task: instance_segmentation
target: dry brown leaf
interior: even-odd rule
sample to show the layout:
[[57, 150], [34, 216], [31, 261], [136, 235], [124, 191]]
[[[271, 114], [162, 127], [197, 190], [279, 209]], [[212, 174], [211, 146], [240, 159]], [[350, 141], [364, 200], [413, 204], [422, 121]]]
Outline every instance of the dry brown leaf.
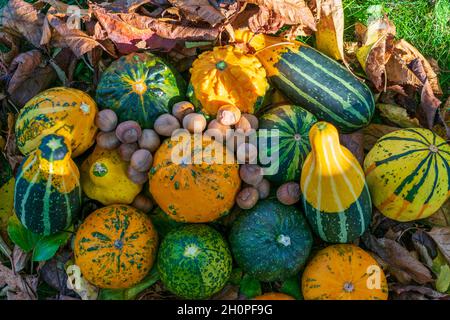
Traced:
[[370, 125], [364, 128], [363, 129], [364, 137], [364, 141], [363, 145], [365, 150], [367, 151], [373, 148], [378, 139], [387, 134], [396, 131], [400, 129], [401, 128], [380, 124], [370, 124]]
[[56, 75], [51, 66], [46, 63], [41, 52], [38, 50], [32, 50], [21, 54], [16, 57], [11, 64], [9, 69], [10, 79], [7, 90], [14, 104], [19, 107], [23, 106], [26, 102], [38, 93], [46, 88], [56, 79]]
[[194, 21], [199, 18], [204, 21], [208, 22], [211, 26], [215, 27], [225, 21], [225, 16], [218, 10], [212, 6], [208, 0], [168, 0], [172, 5], [180, 9], [185, 14], [187, 19]]
[[89, 52], [99, 45], [101, 45], [98, 41], [91, 37], [81, 30], [77, 29], [69, 28], [66, 22], [51, 14], [47, 14], [46, 18], [48, 22], [55, 30], [61, 37], [63, 41], [72, 51], [77, 57], [80, 57], [86, 53]]
[[22, 275], [15, 273], [10, 269], [0, 263], [0, 287], [7, 286], [7, 290], [6, 291], [8, 300], [37, 300], [36, 289], [37, 291], [38, 277], [36, 276], [26, 275]]
[[274, 33], [278, 31], [284, 24], [283, 18], [267, 8], [263, 6], [260, 7], [258, 12], [249, 19], [248, 24], [251, 31], [257, 33]]
[[431, 273], [425, 266], [406, 249], [397, 242], [393, 240], [385, 238], [377, 238], [370, 234], [366, 233], [363, 237], [364, 242], [369, 249], [379, 255], [388, 265], [406, 272], [416, 282], [420, 284], [428, 283], [433, 281]]
[[434, 242], [435, 241], [441, 252], [445, 257], [450, 264], [450, 227], [433, 227], [431, 231], [427, 233], [433, 238]]
[[424, 286], [403, 285], [395, 284], [395, 283], [390, 286], [390, 290], [394, 292], [398, 295], [400, 299], [425, 300], [431, 299], [434, 300], [450, 300], [450, 295], [436, 291], [431, 288]]
[[141, 6], [145, 4], [150, 3], [153, 1], [151, 0], [116, 0], [112, 2], [103, 2], [98, 4], [111, 12], [118, 13], [131, 13], [135, 11]]
[[421, 92], [421, 104], [420, 102], [421, 110], [425, 116], [426, 124], [429, 129], [433, 128], [435, 121], [437, 111], [438, 112], [441, 101], [435, 97], [430, 83], [428, 79], [427, 74], [420, 59], [416, 58], [409, 63], [408, 67], [414, 75], [418, 78], [422, 85]]
[[222, 290], [213, 296], [212, 295], [211, 300], [237, 300], [239, 295], [239, 286], [233, 285], [226, 285]]
[[339, 135], [340, 141], [340, 143], [352, 152], [352, 153], [357, 159], [361, 166], [363, 166], [364, 156], [364, 149], [363, 147], [364, 135], [361, 129], [359, 131], [349, 134], [341, 134]]
[[450, 199], [448, 199], [441, 207], [439, 210], [428, 218], [426, 220], [430, 225], [444, 227], [450, 226]]
[[19, 39], [10, 33], [4, 31], [0, 31], [0, 43], [5, 47], [9, 49], [9, 50], [5, 52], [1, 51], [0, 54], [0, 60], [7, 66], [11, 63], [14, 58], [19, 52]]
[[37, 11], [32, 5], [22, 0], [9, 0], [6, 5], [2, 10], [0, 14], [0, 25], [12, 32], [23, 36], [32, 44], [36, 47], [40, 47], [42, 35], [42, 31], [44, 16]]
[[304, 0], [249, 0], [246, 2], [250, 3], [255, 4], [261, 7], [265, 7], [273, 12], [284, 20], [284, 24], [291, 25], [302, 25], [316, 32], [316, 24], [315, 19], [310, 9]]
[[25, 267], [30, 257], [30, 253], [27, 253], [22, 250], [19, 246], [15, 245], [13, 249], [12, 258], [12, 263], [14, 267], [15, 268], [13, 270], [17, 273], [22, 271]]
[[317, 49], [336, 60], [345, 60], [344, 49], [344, 12], [342, 2], [342, 0], [321, 0], [318, 5], [321, 7], [320, 14], [320, 18], [317, 24], [317, 31], [315, 32]]

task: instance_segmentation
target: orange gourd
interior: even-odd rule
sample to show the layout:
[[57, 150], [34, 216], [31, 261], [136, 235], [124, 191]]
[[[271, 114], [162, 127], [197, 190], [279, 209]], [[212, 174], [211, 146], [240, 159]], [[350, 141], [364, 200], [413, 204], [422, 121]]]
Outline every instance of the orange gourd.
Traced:
[[153, 265], [158, 244], [158, 237], [150, 219], [140, 211], [128, 205], [110, 205], [97, 210], [92, 213], [87, 217], [78, 230], [75, 239], [74, 246], [75, 262], [86, 280], [101, 288], [121, 289], [130, 287], [140, 282], [146, 275]]
[[388, 296], [388, 291], [387, 282], [383, 271], [376, 261], [366, 252], [357, 246], [349, 244], [340, 244], [330, 246], [318, 252], [308, 264], [304, 271], [302, 278], [302, 292], [305, 300], [387, 300]]
[[[228, 162], [222, 156], [226, 157], [226, 148], [214, 140], [208, 140], [204, 137], [202, 142], [195, 140], [193, 135], [188, 134], [175, 141], [168, 139], [164, 141], [154, 156], [154, 161], [149, 176], [149, 189], [155, 201], [166, 214], [173, 219], [181, 222], [200, 223], [213, 221], [226, 214], [233, 207], [236, 195], [240, 188], [239, 166], [233, 158]], [[184, 155], [178, 151], [183, 149], [192, 151]]]

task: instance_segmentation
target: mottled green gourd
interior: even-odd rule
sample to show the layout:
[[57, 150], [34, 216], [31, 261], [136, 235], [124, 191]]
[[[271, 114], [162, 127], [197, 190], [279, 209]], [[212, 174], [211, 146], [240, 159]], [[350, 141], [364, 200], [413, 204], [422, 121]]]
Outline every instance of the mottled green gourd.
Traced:
[[81, 207], [81, 190], [79, 180], [79, 172], [77, 166], [71, 158], [71, 151], [64, 137], [52, 134], [43, 138], [39, 147], [34, 151], [24, 158], [18, 170], [16, 178], [14, 200], [14, 209], [19, 219], [26, 228], [35, 233], [45, 235], [49, 235], [65, 229], [70, 226], [73, 220], [78, 214]]
[[290, 181], [298, 181], [300, 177], [301, 168], [306, 157], [311, 149], [308, 135], [312, 126], [317, 120], [314, 115], [300, 107], [295, 105], [282, 105], [273, 108], [262, 114], [259, 118], [259, 137], [267, 141], [267, 150], [264, 155], [269, 159], [274, 159], [267, 164], [261, 164], [266, 167], [265, 174], [267, 179], [276, 184], [281, 184]]
[[305, 219], [296, 207], [283, 205], [276, 200], [263, 200], [251, 209], [246, 211], [237, 217], [231, 229], [229, 241], [235, 260], [244, 271], [256, 279], [263, 281], [275, 281], [285, 279], [297, 273], [307, 260], [312, 246], [312, 234]]
[[159, 115], [170, 112], [173, 104], [185, 99], [186, 84], [178, 72], [174, 68], [161, 58], [148, 52], [142, 53], [133, 53], [122, 57], [112, 63], [103, 73], [96, 91], [96, 99], [101, 109], [111, 109], [116, 112], [120, 122], [131, 120], [137, 121], [144, 128], [153, 128], [154, 122]]
[[232, 267], [232, 258], [227, 244], [219, 232], [209, 226], [200, 224], [182, 226], [171, 231], [167, 234], [160, 246], [157, 265], [163, 283], [166, 288], [181, 298], [192, 299], [201, 299], [208, 298], [222, 289], [226, 283], [231, 273]]

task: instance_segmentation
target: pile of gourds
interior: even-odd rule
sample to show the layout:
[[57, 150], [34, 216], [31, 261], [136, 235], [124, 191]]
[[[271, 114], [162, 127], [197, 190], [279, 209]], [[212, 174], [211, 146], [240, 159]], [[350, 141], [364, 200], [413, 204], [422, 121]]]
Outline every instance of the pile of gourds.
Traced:
[[[245, 53], [238, 46], [228, 45], [202, 53], [192, 65], [189, 85], [167, 61], [150, 53], [135, 53], [119, 58], [104, 71], [94, 100], [84, 92], [68, 88], [55, 88], [44, 91], [27, 103], [18, 116], [15, 132], [19, 149], [25, 156], [16, 176], [14, 206], [17, 217], [25, 227], [35, 233], [47, 235], [66, 229], [74, 223], [78, 227], [73, 244], [75, 262], [86, 280], [101, 288], [126, 288], [141, 282], [155, 262], [164, 286], [179, 297], [201, 299], [210, 297], [221, 290], [229, 279], [234, 266], [239, 266], [248, 275], [260, 281], [278, 281], [296, 275], [305, 267], [301, 281], [304, 299], [388, 299], [387, 282], [382, 270], [370, 254], [351, 243], [366, 231], [371, 221], [373, 204], [381, 213], [394, 220], [410, 221], [431, 216], [450, 196], [450, 146], [430, 130], [414, 128], [395, 131], [381, 138], [366, 156], [363, 169], [350, 151], [340, 144], [338, 132], [346, 133], [357, 130], [370, 123], [374, 110], [374, 101], [370, 90], [338, 63], [305, 45], [245, 31], [235, 33], [237, 40], [246, 41], [256, 49], [256, 54]], [[247, 137], [252, 134], [271, 139], [262, 129], [279, 129], [279, 145], [268, 151], [279, 154], [276, 171], [272, 172], [265, 164], [250, 163], [258, 157], [257, 147], [250, 144]], [[220, 151], [207, 161], [175, 163], [173, 155], [182, 142], [173, 138], [178, 132], [187, 133], [193, 154], [211, 147]], [[152, 209], [155, 203], [176, 226], [162, 238], [152, 222]], [[80, 221], [83, 195], [100, 203], [102, 207]], [[233, 163], [218, 163], [215, 158], [225, 154], [224, 142], [232, 148]], [[312, 255], [313, 235], [332, 244]], [[292, 299], [279, 293], [267, 293], [256, 299]], [[201, 134], [205, 137], [201, 146], [194, 145], [194, 137]], [[218, 224], [230, 228], [226, 236], [217, 230]], [[378, 285], [368, 286], [373, 277], [378, 277]]]

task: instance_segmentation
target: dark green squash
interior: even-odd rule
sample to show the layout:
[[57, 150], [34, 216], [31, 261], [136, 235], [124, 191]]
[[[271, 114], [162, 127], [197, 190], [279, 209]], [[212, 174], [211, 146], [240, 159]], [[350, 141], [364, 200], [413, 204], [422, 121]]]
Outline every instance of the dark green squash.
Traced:
[[235, 260], [242, 269], [251, 276], [260, 281], [273, 281], [285, 279], [297, 273], [305, 263], [310, 253], [312, 245], [312, 234], [305, 219], [296, 207], [283, 205], [276, 200], [263, 200], [251, 209], [243, 212], [235, 221], [232, 227], [229, 238], [231, 248]]

